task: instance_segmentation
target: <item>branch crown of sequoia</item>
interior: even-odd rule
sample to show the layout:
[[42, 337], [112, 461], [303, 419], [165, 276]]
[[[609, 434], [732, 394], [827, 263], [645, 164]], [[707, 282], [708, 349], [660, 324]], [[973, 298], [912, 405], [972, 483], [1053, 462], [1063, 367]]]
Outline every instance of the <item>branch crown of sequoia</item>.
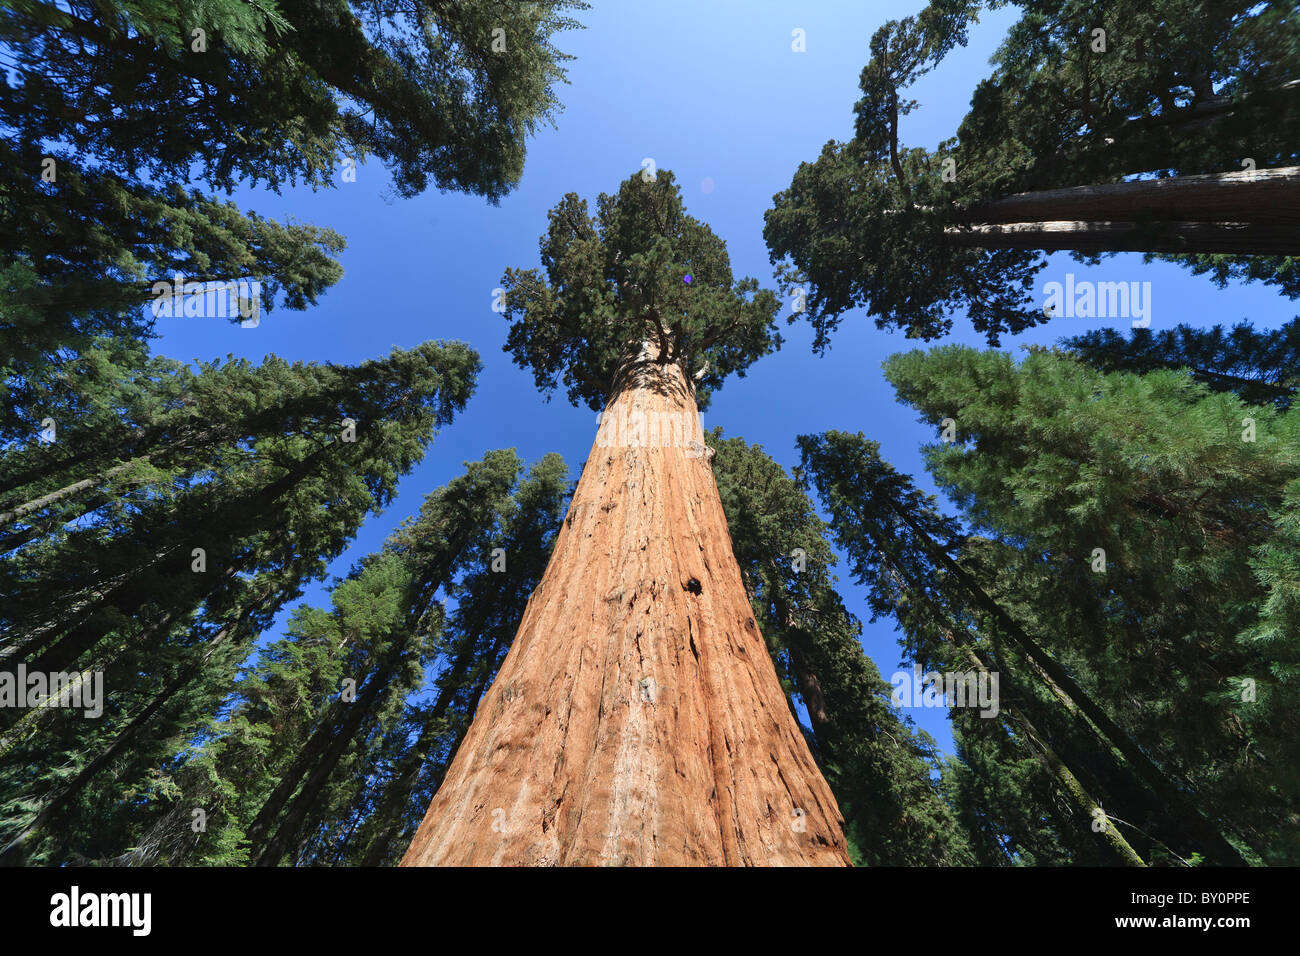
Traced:
[[751, 278], [734, 279], [724, 241], [684, 210], [680, 190], [670, 170], [645, 171], [626, 178], [614, 195], [600, 194], [593, 216], [585, 200], [570, 192], [548, 213], [548, 231], [540, 239], [542, 269], [507, 269], [503, 281], [503, 306], [511, 327], [505, 348], [520, 367], [532, 369], [538, 389], [550, 393], [563, 384], [570, 402], [601, 410], [615, 388], [645, 379], [635, 369], [665, 380], [677, 377], [665, 367], [677, 366], [702, 407], [730, 373], [742, 374], [752, 362], [781, 346], [774, 319], [780, 305], [775, 294]]

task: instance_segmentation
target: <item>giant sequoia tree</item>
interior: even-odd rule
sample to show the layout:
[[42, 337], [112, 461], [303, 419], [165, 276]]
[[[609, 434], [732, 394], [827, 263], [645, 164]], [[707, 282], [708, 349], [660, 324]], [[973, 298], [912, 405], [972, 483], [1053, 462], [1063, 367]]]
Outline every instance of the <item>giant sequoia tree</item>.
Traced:
[[1033, 280], [1048, 250], [1069, 250], [1087, 258], [1123, 250], [1169, 256], [1222, 282], [1234, 277], [1277, 283], [1289, 296], [1299, 294], [1300, 178], [1296, 147], [1300, 125], [1300, 22], [1286, 5], [1168, 0], [1100, 4], [1087, 0], [1029, 3], [994, 58], [994, 73], [979, 85], [955, 137], [930, 150], [906, 147], [899, 138], [899, 120], [916, 106], [904, 90], [965, 39], [967, 24], [981, 3], [935, 0], [919, 15], [884, 25], [872, 39], [851, 141], [827, 143], [816, 162], [802, 164], [766, 217], [765, 238], [790, 287], [802, 287], [820, 348], [848, 310], [864, 306], [880, 326], [895, 325], [920, 338], [940, 338], [962, 310], [990, 341], [1049, 319], [1033, 299]]
[[773, 348], [776, 298], [751, 279], [734, 279], [722, 240], [685, 212], [671, 173], [626, 179], [615, 195], [601, 195], [594, 218], [577, 195], [569, 194], [551, 212], [541, 247], [543, 270], [510, 270], [506, 277], [510, 351], [548, 391], [563, 381], [570, 398], [604, 414], [547, 569], [508, 653], [404, 858], [404, 864], [479, 863], [573, 864], [774, 863], [842, 864], [848, 862], [840, 812], [792, 715], [746, 594], [698, 421], [698, 403], [724, 380]]

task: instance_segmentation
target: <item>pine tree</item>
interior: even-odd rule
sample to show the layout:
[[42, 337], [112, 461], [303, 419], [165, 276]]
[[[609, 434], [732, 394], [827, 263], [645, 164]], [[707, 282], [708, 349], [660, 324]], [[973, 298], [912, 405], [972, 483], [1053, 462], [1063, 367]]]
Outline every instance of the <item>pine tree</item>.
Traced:
[[[30, 423], [27, 440], [0, 453], [1, 524], [29, 526], [2, 539], [9, 549], [31, 539], [34, 524], [60, 525], [127, 497], [126, 490], [159, 482], [159, 474], [187, 475], [210, 464], [215, 449], [297, 430], [334, 428], [349, 409], [358, 414], [366, 403], [365, 384], [376, 368], [374, 364], [346, 367], [288, 362], [270, 355], [258, 366], [244, 359], [201, 363], [196, 373], [184, 364], [157, 356], [143, 359], [129, 348], [121, 359], [116, 345], [103, 341], [85, 354], [69, 360], [17, 414]], [[35, 439], [40, 414], [51, 416], [55, 439], [48, 443]]]
[[1297, 371], [1300, 367], [1300, 320], [1293, 320], [1277, 330], [1257, 332], [1249, 322], [1241, 321], [1226, 331], [1220, 324], [1204, 330], [1184, 324], [1161, 330], [1134, 328], [1128, 338], [1113, 329], [1098, 329], [1062, 340], [1062, 346], [1087, 364], [1104, 371], [1126, 371], [1142, 373], [1159, 369], [1189, 368], [1195, 379], [1215, 391], [1230, 391], [1249, 404], [1273, 403], [1280, 411], [1289, 408], [1298, 384]]
[[[418, 194], [429, 185], [498, 197], [516, 183], [522, 169], [525, 137], [556, 112], [555, 83], [563, 82], [566, 57], [550, 43], [554, 33], [577, 26], [563, 11], [585, 8], [583, 3], [555, 0], [519, 7], [478, 0], [448, 6], [430, 2], [399, 8], [360, 4], [355, 8], [319, 0], [280, 0], [251, 7], [231, 0], [160, 5], [129, 0], [68, 10], [35, 0], [11, 4], [0, 27], [25, 82], [4, 88], [2, 121], [22, 142], [64, 141], [79, 155], [96, 155], [113, 169], [136, 169], [155, 179], [184, 181], [197, 157], [203, 179], [217, 189], [231, 190], [239, 181], [323, 185], [333, 177], [340, 157], [377, 155], [393, 170], [395, 187], [404, 195]], [[228, 130], [256, 131], [214, 151]], [[168, 135], [155, 135], [161, 117]]]
[[362, 741], [371, 727], [388, 713], [390, 722], [405, 696], [414, 691], [422, 678], [421, 653], [428, 636], [431, 609], [412, 605], [413, 577], [398, 556], [386, 554], [371, 562], [332, 593], [331, 635], [352, 644], [342, 669], [349, 686], [339, 696], [295, 756], [293, 772], [282, 775], [274, 793], [247, 830], [257, 866], [274, 866], [287, 856], [296, 859], [307, 819], [321, 800], [325, 789], [348, 749]]
[[[281, 224], [191, 190], [129, 181], [123, 174], [83, 167], [84, 158], [37, 148], [38, 140], [25, 140], [21, 146], [0, 138], [1, 181], [14, 200], [0, 206], [0, 226], [13, 240], [0, 258], [0, 278], [6, 295], [0, 308], [0, 374], [16, 377], [31, 375], [58, 359], [64, 349], [80, 350], [98, 336], [112, 336], [148, 340], [159, 317], [205, 316], [236, 322], [256, 322], [279, 306], [299, 310], [315, 304], [324, 291], [341, 279], [343, 271], [335, 257], [344, 249], [344, 239], [332, 230], [294, 222]], [[42, 161], [55, 162], [55, 181], [41, 180]]]
[[[131, 865], [249, 864], [251, 851], [244, 837], [246, 828], [279, 780], [299, 764], [304, 749], [322, 729], [332, 731], [346, 680], [355, 680], [380, 660], [392, 625], [402, 617], [412, 580], [406, 568], [389, 556], [335, 584], [329, 610], [304, 605], [294, 610], [283, 637], [261, 650], [249, 673], [225, 688], [235, 696], [227, 716], [219, 721], [210, 714], [200, 733], [185, 741], [173, 756], [166, 777], [148, 790], [148, 802], [133, 808], [132, 822], [141, 835], [133, 842], [113, 846], [114, 862]], [[421, 633], [436, 634], [441, 624], [440, 606], [421, 622]], [[404, 668], [385, 676], [409, 688], [414, 675]], [[353, 713], [366, 711], [351, 687], [346, 692]], [[203, 827], [196, 832], [190, 822], [194, 810], [202, 811]], [[371, 710], [366, 717], [381, 722], [386, 715]], [[402, 635], [418, 645], [419, 637]]]
[[[1089, 833], [1104, 787], [1068, 722], [1048, 712], [1051, 703], [1031, 685], [1039, 680], [1065, 696], [1041, 667], [1042, 654], [1032, 662], [1009, 652], [1008, 641], [1029, 645], [1033, 641], [1014, 626], [999, 628], [987, 611], [1001, 612], [971, 570], [948, 555], [967, 546], [955, 522], [939, 513], [936, 504], [880, 458], [876, 443], [835, 431], [800, 438], [802, 472], [810, 478], [830, 512], [837, 539], [849, 554], [856, 580], [868, 587], [872, 611], [896, 617], [903, 631], [905, 654], [927, 675], [966, 674], [977, 680], [998, 676], [993, 710], [973, 710], [980, 702], [967, 690], [965, 700], [948, 699], [959, 757], [991, 752], [993, 756], [977, 775], [982, 797], [996, 791], [1016, 772], [1022, 777], [1016, 790], [1037, 795], [1037, 807], [1025, 800], [981, 801], [980, 812], [993, 823], [980, 827], [966, 815], [976, 850], [986, 863], [1018, 858], [1031, 846], [1040, 861], [1051, 847], [1050, 862], [1066, 862], [1071, 856], [1140, 866], [1144, 861], [1114, 827]], [[1053, 814], [1055, 800], [1063, 804], [1060, 824], [1043, 837], [1041, 824], [1025, 828], [1025, 822]]]
[[[390, 6], [299, 0], [247, 4], [233, 0], [159, 4], [127, 0], [67, 7], [39, 0], [22, 0], [0, 14], [0, 38], [9, 66], [0, 96], [0, 231], [13, 240], [0, 255], [0, 378], [25, 376], [101, 334], [147, 338], [161, 306], [195, 306], [205, 283], [251, 283], [235, 320], [283, 305], [301, 310], [341, 278], [342, 238], [332, 231], [298, 223], [275, 223], [182, 185], [196, 179], [228, 194], [239, 184], [333, 186], [356, 176], [356, 164], [374, 155], [390, 170], [394, 191], [409, 198], [432, 186], [500, 199], [519, 181], [528, 137], [559, 110], [554, 87], [565, 80], [565, 55], [551, 43], [555, 33], [578, 26], [565, 12], [586, 7], [576, 0], [554, 0], [521, 6], [482, 0]], [[153, 316], [139, 313], [152, 298]]]
[[[155, 475], [128, 509], [113, 505], [101, 519], [26, 545], [4, 564], [3, 579], [6, 666], [25, 663], [31, 672], [102, 672], [113, 691], [114, 706], [123, 708], [94, 725], [60, 718], [64, 734], [71, 734], [65, 763], [42, 760], [43, 730], [51, 711], [5, 711], [6, 745], [22, 747], [5, 755], [23, 793], [6, 820], [9, 839], [25, 842], [68, 813], [121, 749], [135, 747], [144, 725], [206, 667], [215, 639], [243, 646], [306, 581], [324, 574], [325, 563], [340, 553], [367, 513], [387, 505], [398, 478], [418, 463], [435, 431], [464, 406], [479, 366], [477, 355], [460, 344], [427, 344], [354, 369], [316, 370], [269, 361], [264, 376], [241, 364], [235, 375], [250, 385], [243, 412], [221, 421], [202, 455], [180, 456], [186, 467]], [[222, 649], [219, 661], [234, 667], [239, 658]], [[341, 411], [357, 416], [349, 422], [338, 418]], [[259, 430], [270, 418], [278, 429]], [[202, 418], [187, 423], [202, 431]]]
[[[374, 378], [355, 392], [357, 421], [366, 421], [356, 442], [349, 423], [319, 421], [310, 439], [294, 432], [262, 435], [250, 445], [219, 446], [203, 467], [183, 476], [184, 484], [160, 482], [126, 522], [91, 525], [23, 550], [7, 569], [12, 573], [6, 624], [25, 638], [9, 656], [26, 657], [32, 668], [58, 670], [70, 665], [118, 622], [151, 623], [142, 634], [164, 631], [188, 605], [218, 600], [242, 571], [288, 562], [307, 570], [325, 553], [334, 552], [367, 510], [382, 506], [392, 491], [394, 465], [405, 471], [418, 459], [418, 450], [464, 400], [477, 358], [458, 345], [444, 352], [431, 345], [364, 369], [363, 374]], [[326, 494], [314, 484], [332, 472], [339, 476]], [[197, 540], [176, 541], [177, 525]], [[97, 556], [96, 564], [86, 568], [85, 555]], [[49, 607], [50, 596], [67, 599]], [[321, 506], [334, 504], [326, 519]], [[294, 514], [295, 494], [303, 511]]]
[[902, 398], [935, 424], [951, 418], [957, 439], [930, 447], [927, 458], [938, 483], [958, 501], [971, 525], [1005, 546], [988, 557], [1012, 592], [1011, 604], [1028, 608], [1047, 649], [1060, 656], [1088, 693], [1224, 832], [1260, 854], [1291, 853], [1295, 794], [1280, 767], [1294, 729], [1282, 715], [1268, 727], [1256, 721], [1259, 699], [1283, 692], [1277, 675], [1286, 671], [1288, 641], [1274, 628], [1271, 647], [1251, 639], [1274, 580], [1259, 556], [1271, 552], [1286, 562], [1287, 493], [1297, 474], [1296, 418], [1269, 405], [1247, 405], [1232, 392], [1211, 392], [1183, 371], [1104, 374], [1051, 351], [1034, 352], [1018, 367], [1005, 355], [952, 347], [894, 356], [885, 369]]

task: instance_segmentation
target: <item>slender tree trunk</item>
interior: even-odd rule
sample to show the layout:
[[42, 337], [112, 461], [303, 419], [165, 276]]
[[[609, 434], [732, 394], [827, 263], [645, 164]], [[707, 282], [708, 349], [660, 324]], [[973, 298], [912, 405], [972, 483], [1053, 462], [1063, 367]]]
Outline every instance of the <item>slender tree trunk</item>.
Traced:
[[32, 500], [0, 514], [0, 525], [9, 524], [19, 520], [32, 513], [43, 509], [59, 501], [108, 482], [138, 463], [146, 463], [150, 460], [147, 454], [112, 467], [102, 474], [76, 482]]
[[[58, 712], [51, 697], [43, 706], [22, 712], [21, 716], [11, 725], [6, 727], [0, 739], [0, 759], [4, 756], [12, 747], [40, 732], [54, 719]], [[124, 658], [128, 652], [138, 651], [142, 643], [141, 636], [138, 635], [117, 645], [98, 657], [76, 674], [72, 685], [74, 689], [84, 681], [90, 679], [95, 672], [104, 672]]]
[[1062, 666], [1033, 640], [916, 522], [905, 510], [888, 501], [887, 505], [911, 529], [935, 563], [953, 575], [955, 582], [967, 595], [972, 605], [990, 616], [1002, 632], [1064, 692], [1095, 727], [1099, 735], [1116, 748], [1170, 810], [1177, 814], [1197, 839], [1207, 859], [1219, 865], [1248, 865], [1240, 853], [1162, 770], [1142, 751], [1138, 745], [1066, 672]]
[[[82, 450], [63, 459], [44, 462], [10, 476], [0, 486], [0, 500], [28, 485], [54, 476], [97, 458], [111, 460], [126, 453], [134, 459], [148, 459], [163, 467], [174, 465], [177, 458], [186, 453], [193, 454], [222, 442], [229, 442], [241, 437], [230, 426], [204, 427], [191, 435], [189, 425], [183, 425], [179, 436], [169, 441], [159, 443], [157, 427], [148, 431], [136, 428], [105, 443], [77, 442]], [[252, 435], [265, 433], [280, 426], [276, 423], [254, 419], [245, 426], [244, 433]], [[102, 474], [91, 478], [98, 485], [109, 476]], [[111, 472], [122, 466], [114, 466], [107, 470]], [[174, 427], [166, 430], [175, 434]]]
[[[785, 696], [749, 606], [703, 441], [692, 389], [677, 365], [655, 363], [649, 342], [621, 372], [544, 577], [528, 603], [519, 631], [401, 864], [538, 865], [849, 864], [839, 809], [786, 705]], [[650, 447], [636, 427], [645, 414], [683, 427], [675, 447]], [[632, 441], [612, 436], [626, 420]]]
[[[808, 713], [812, 730], [819, 748], [824, 744], [822, 738], [829, 720], [824, 694], [817, 675], [809, 665], [806, 652], [811, 638], [797, 624], [783, 589], [778, 588], [778, 593], [771, 595], [776, 612], [785, 627], [785, 645], [790, 657], [790, 663], [802, 698]], [[768, 562], [774, 574], [774, 580], [780, 580], [780, 571], [773, 558]]]
[[[107, 632], [108, 624], [99, 617], [110, 604], [124, 615], [133, 616], [156, 593], [151, 590], [126, 590], [141, 574], [177, 552], [183, 546], [171, 544], [146, 561], [123, 572], [106, 582], [97, 582], [101, 589], [72, 613], [62, 613], [52, 622], [35, 629], [16, 647], [0, 655], [0, 660], [29, 658], [40, 648], [45, 648], [35, 660], [29, 660], [28, 670], [66, 670]], [[265, 527], [273, 505], [309, 474], [332, 446], [326, 445], [299, 462], [284, 476], [245, 498], [229, 503], [209, 519], [210, 526], [223, 532], [227, 541], [235, 542], [259, 527]], [[239, 573], [255, 555], [249, 554], [237, 561], [228, 574], [201, 595], [199, 600], [166, 609], [162, 618], [152, 627], [154, 632], [167, 627], [182, 614], [208, 598], [234, 574]], [[47, 644], [48, 636], [64, 632], [53, 644]], [[182, 515], [175, 519], [184, 524]]]
[[[37, 630], [20, 641], [7, 642], [0, 654], [0, 662], [26, 663], [29, 672], [50, 672], [70, 670], [77, 660], [109, 631], [104, 619], [114, 607], [121, 609], [123, 604], [131, 609], [125, 613], [133, 613], [144, 599], [137, 594], [133, 598], [130, 588], [137, 576], [177, 551], [176, 545], [157, 552], [146, 562], [103, 583], [103, 588], [74, 608], [59, 621]], [[174, 609], [165, 613], [162, 619], [145, 633], [152, 633], [173, 623], [179, 613]], [[11, 726], [13, 721], [0, 718], [0, 726]]]
[[76, 513], [66, 513], [34, 519], [26, 528], [0, 536], [0, 554], [6, 554], [15, 550], [30, 542], [51, 534], [61, 526], [86, 514], [92, 513], [107, 505], [119, 500], [114, 494], [98, 494], [82, 502]]
[[0, 484], [0, 500], [34, 482], [56, 475], [65, 470], [93, 459], [105, 453], [105, 449], [91, 445], [68, 458], [47, 461], [12, 475]]
[[255, 865], [262, 867], [277, 866], [293, 845], [298, 842], [298, 835], [308, 814], [312, 811], [321, 792], [345, 752], [355, 739], [366, 718], [377, 714], [377, 706], [385, 690], [392, 686], [393, 671], [401, 657], [405, 645], [395, 636], [394, 648], [374, 671], [359, 697], [347, 706], [342, 723], [336, 728], [319, 728], [317, 734], [327, 743], [320, 758], [307, 776], [273, 834], [259, 853]]
[[304, 743], [291, 765], [282, 773], [276, 786], [267, 798], [246, 831], [245, 838], [260, 861], [272, 834], [272, 827], [292, 798], [300, 783], [317, 763], [322, 760], [331, 740], [342, 721], [346, 719], [344, 708], [359, 706], [355, 700], [352, 704], [343, 703], [337, 697], [332, 703], [327, 717]]
[[141, 731], [166, 704], [198, 675], [213, 655], [246, 621], [257, 605], [244, 610], [235, 624], [223, 628], [208, 641], [201, 659], [182, 669], [114, 739], [111, 744], [87, 765], [73, 780], [45, 805], [30, 825], [0, 852], [0, 861], [11, 862], [33, 835], [53, 823], [58, 822], [71, 803], [99, 773], [133, 743]]
[[808, 712], [813, 732], [818, 738], [818, 747], [822, 746], [821, 737], [825, 732], [829, 717], [826, 708], [825, 699], [817, 675], [809, 666], [802, 649], [793, 640], [787, 647], [791, 656], [791, 661], [799, 687], [800, 693]]
[[[753, 606], [756, 593], [748, 569], [741, 567], [742, 578], [747, 596]], [[786, 693], [786, 702], [790, 712], [796, 723], [802, 729], [801, 719], [796, 706], [794, 690]], [[814, 744], [816, 744], [816, 728], [813, 728], [814, 738]], [[794, 668], [793, 654], [791, 654], [791, 667]]]

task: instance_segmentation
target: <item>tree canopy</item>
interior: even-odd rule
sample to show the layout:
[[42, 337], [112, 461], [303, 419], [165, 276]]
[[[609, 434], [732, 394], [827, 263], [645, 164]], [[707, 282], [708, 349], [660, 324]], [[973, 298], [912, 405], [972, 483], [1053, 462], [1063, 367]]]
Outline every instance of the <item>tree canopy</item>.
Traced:
[[555, 87], [564, 81], [567, 56], [552, 45], [555, 34], [578, 25], [565, 12], [586, 7], [578, 0], [517, 4], [488, 0], [403, 4], [325, 0], [79, 3], [20, 0], [0, 12], [0, 47], [7, 67], [0, 76], [0, 231], [11, 238], [0, 257], [0, 376], [17, 383], [65, 350], [77, 351], [100, 334], [147, 338], [158, 314], [140, 314], [146, 304], [159, 301], [158, 283], [184, 282], [175, 295], [202, 296], [206, 283], [251, 283], [241, 292], [262, 311], [305, 308], [342, 277], [343, 238], [328, 228], [269, 219], [188, 186], [195, 181], [227, 194], [239, 185], [334, 187], [370, 155], [384, 163], [399, 196], [414, 196], [431, 186], [481, 195], [495, 203], [519, 182], [528, 136], [558, 113]]
[[[1033, 298], [1034, 275], [1045, 265], [1042, 249], [1072, 249], [1093, 260], [1110, 249], [1156, 252], [1217, 279], [1256, 279], [1277, 284], [1290, 296], [1300, 294], [1294, 224], [1247, 171], [1284, 167], [1284, 189], [1292, 190], [1300, 127], [1300, 88], [1293, 73], [1300, 54], [1300, 24], [1282, 5], [1192, 2], [1185, 0], [1097, 5], [1086, 0], [1020, 4], [1025, 12], [993, 59], [994, 73], [977, 87], [956, 136], [930, 150], [901, 144], [897, 123], [918, 105], [902, 93], [958, 43], [980, 7], [943, 0], [910, 17], [884, 25], [871, 40], [871, 59], [862, 72], [852, 140], [826, 143], [816, 162], [802, 164], [766, 216], [764, 236], [787, 289], [802, 288], [819, 350], [849, 309], [864, 307], [880, 327], [897, 326], [913, 338], [936, 339], [951, 330], [954, 315], [964, 312], [989, 342], [1048, 320]], [[1127, 181], [1236, 172], [1226, 183], [1258, 188], [1260, 198], [1210, 210], [1188, 208], [1190, 189], [1174, 200], [1154, 199], [1137, 215], [1131, 194], [1143, 187], [1097, 192], [1095, 187]], [[1086, 215], [1014, 214], [1005, 205], [1015, 193], [1089, 187]], [[1212, 177], [1197, 186], [1214, 189], [1221, 179]]]
[[512, 324], [505, 348], [520, 367], [531, 369], [538, 389], [549, 393], [563, 383], [570, 401], [600, 411], [611, 394], [617, 372], [648, 343], [653, 362], [677, 364], [695, 381], [700, 408], [731, 372], [741, 375], [752, 362], [780, 346], [781, 338], [775, 330], [776, 296], [751, 278], [734, 279], [724, 241], [684, 210], [680, 191], [670, 170], [635, 173], [621, 184], [616, 195], [600, 194], [593, 217], [585, 200], [570, 192], [548, 214], [548, 231], [540, 240], [542, 269], [507, 269], [504, 279], [506, 317]]

